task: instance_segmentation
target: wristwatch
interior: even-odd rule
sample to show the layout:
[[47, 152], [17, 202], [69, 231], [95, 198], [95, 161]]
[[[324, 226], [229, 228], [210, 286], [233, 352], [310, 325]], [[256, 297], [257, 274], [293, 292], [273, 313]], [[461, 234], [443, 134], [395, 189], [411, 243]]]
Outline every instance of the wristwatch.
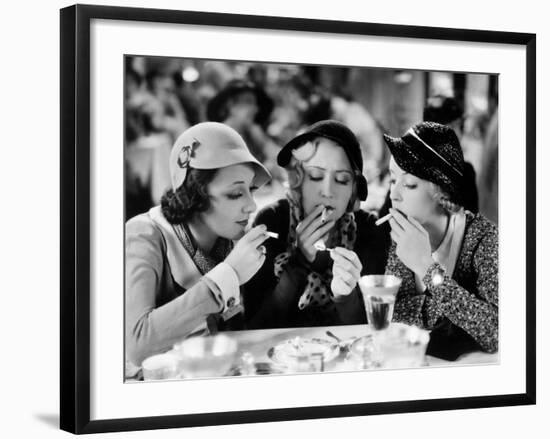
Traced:
[[429, 287], [435, 288], [441, 285], [444, 281], [445, 271], [444, 267], [437, 262], [433, 262], [428, 268], [425, 276], [424, 277], [423, 282]]

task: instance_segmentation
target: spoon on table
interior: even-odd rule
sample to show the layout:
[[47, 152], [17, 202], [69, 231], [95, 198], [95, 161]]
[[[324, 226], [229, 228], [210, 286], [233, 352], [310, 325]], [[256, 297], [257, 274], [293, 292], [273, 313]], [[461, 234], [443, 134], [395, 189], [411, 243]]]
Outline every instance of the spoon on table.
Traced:
[[339, 343], [340, 343], [344, 340], [341, 339], [330, 331], [331, 330], [327, 330], [326, 333], [329, 336], [334, 339]]
[[350, 348], [351, 343], [358, 337], [354, 336], [352, 337], [347, 340], [343, 340], [337, 336], [329, 330], [327, 330], [325, 334], [337, 341], [338, 344], [340, 348], [341, 349], [346, 350]]

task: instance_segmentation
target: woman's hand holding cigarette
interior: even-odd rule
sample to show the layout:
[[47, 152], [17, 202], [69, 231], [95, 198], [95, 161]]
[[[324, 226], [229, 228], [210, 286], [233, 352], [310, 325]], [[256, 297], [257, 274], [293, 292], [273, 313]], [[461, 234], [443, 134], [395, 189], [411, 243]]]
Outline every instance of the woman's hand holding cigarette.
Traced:
[[417, 220], [411, 217], [407, 217], [395, 209], [390, 209], [391, 217], [390, 222], [391, 230], [390, 234], [392, 239], [396, 244], [396, 254], [406, 266], [422, 278], [425, 274], [429, 266], [433, 263], [433, 259], [431, 255], [431, 247], [428, 233]]
[[265, 225], [258, 225], [246, 233], [236, 244], [225, 260], [234, 270], [239, 280], [240, 285], [245, 283], [258, 271], [265, 261], [266, 255], [266, 249], [263, 243], [268, 237]]
[[319, 205], [300, 223], [298, 225], [296, 229], [297, 241], [297, 246], [308, 261], [313, 262], [315, 258], [317, 251], [314, 244], [321, 239], [326, 240], [329, 232], [335, 224], [334, 220], [323, 221], [322, 213], [325, 208], [323, 205]]

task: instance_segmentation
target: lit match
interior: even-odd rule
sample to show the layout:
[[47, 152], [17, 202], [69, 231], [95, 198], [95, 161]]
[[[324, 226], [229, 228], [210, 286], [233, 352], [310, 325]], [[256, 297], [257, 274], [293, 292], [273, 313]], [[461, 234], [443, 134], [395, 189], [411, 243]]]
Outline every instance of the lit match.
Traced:
[[317, 251], [329, 251], [334, 250], [331, 248], [327, 248], [324, 241], [321, 239], [312, 244]]

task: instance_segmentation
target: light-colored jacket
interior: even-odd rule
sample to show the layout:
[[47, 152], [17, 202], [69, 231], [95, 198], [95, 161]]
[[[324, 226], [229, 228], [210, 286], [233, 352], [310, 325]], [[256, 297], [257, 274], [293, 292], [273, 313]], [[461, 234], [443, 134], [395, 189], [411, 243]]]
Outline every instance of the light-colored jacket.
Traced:
[[239, 296], [239, 284], [237, 275], [226, 262], [221, 263], [204, 275], [199, 270], [191, 257], [180, 242], [171, 225], [163, 216], [158, 205], [146, 213], [137, 216], [129, 220], [126, 225], [125, 284], [125, 307], [126, 359], [139, 366], [146, 357], [169, 349], [177, 342], [193, 334], [203, 334], [207, 332], [206, 319], [209, 315], [222, 312], [226, 307], [228, 298]]

